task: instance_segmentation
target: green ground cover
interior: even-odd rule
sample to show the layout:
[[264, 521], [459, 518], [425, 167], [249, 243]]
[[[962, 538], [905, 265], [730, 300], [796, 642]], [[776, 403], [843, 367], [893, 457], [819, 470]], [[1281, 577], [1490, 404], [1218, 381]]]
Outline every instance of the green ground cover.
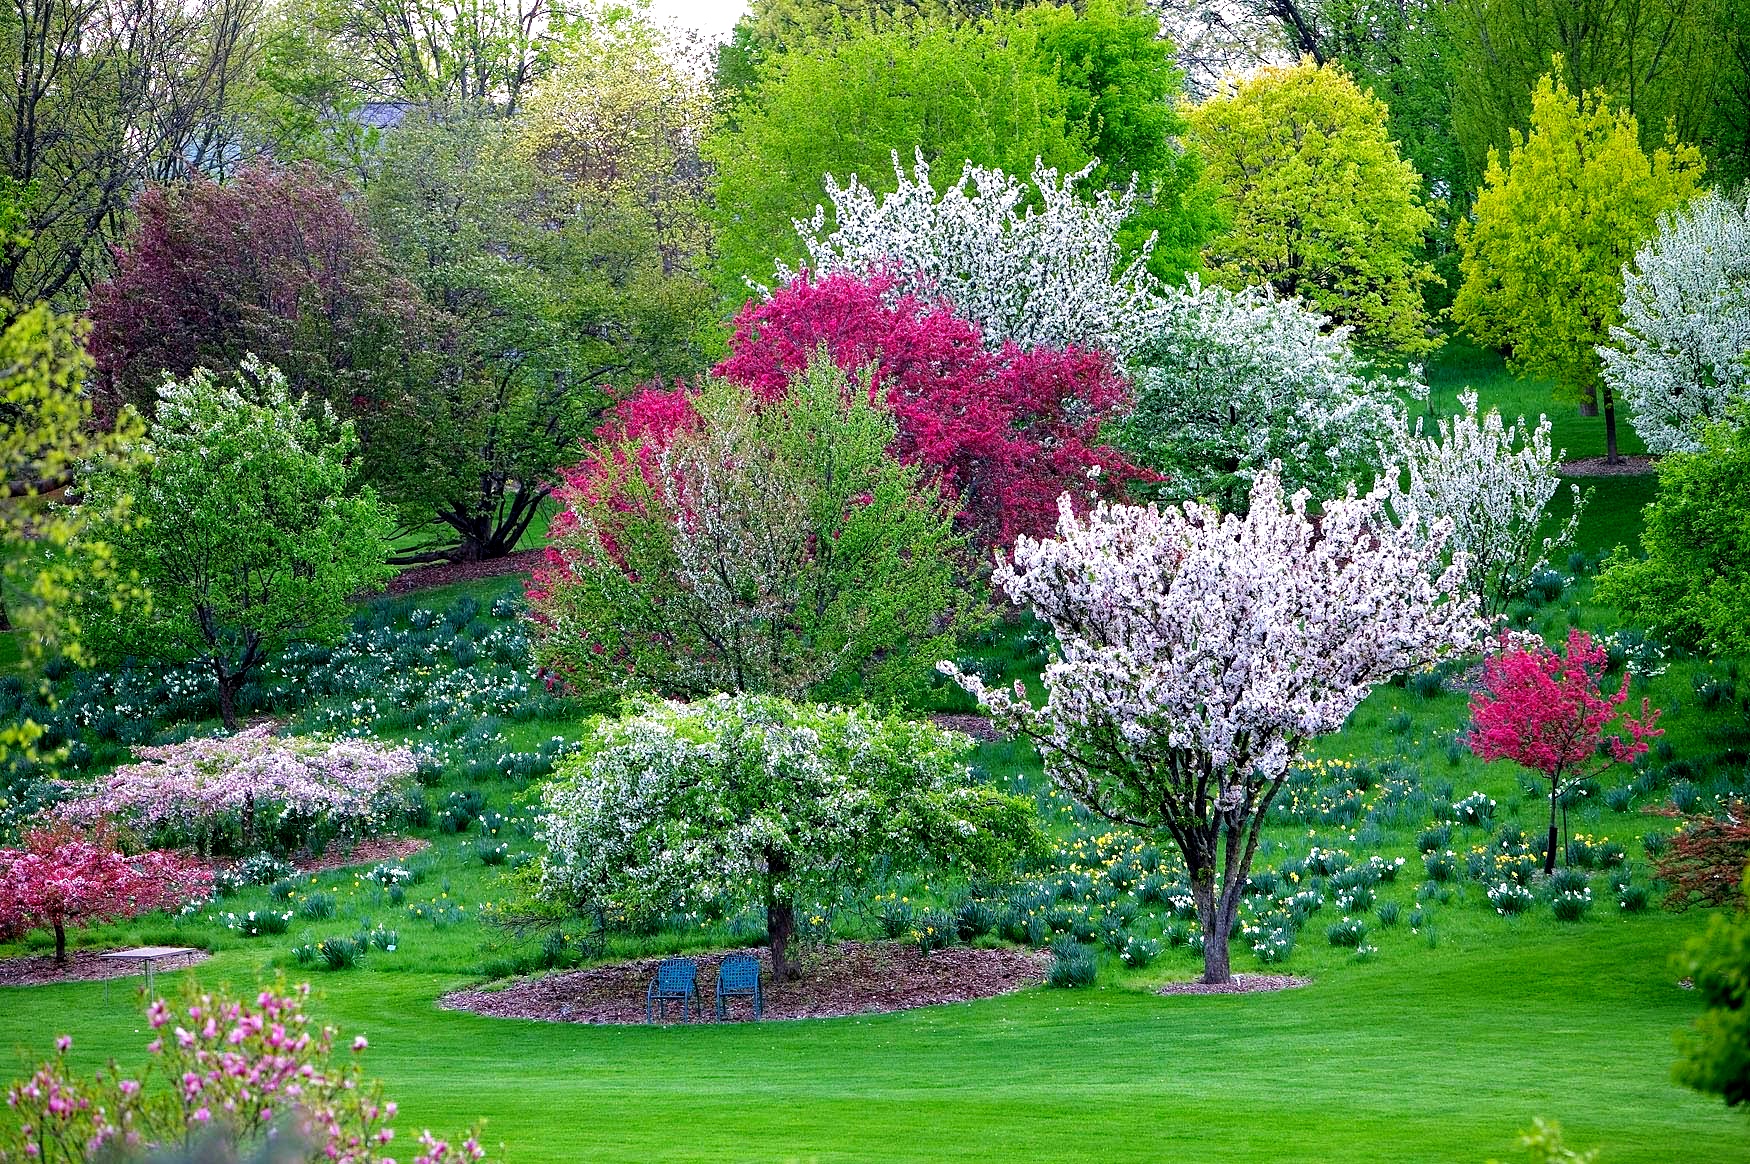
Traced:
[[[242, 989], [279, 975], [316, 984], [315, 1013], [371, 1040], [367, 1063], [405, 1110], [404, 1127], [456, 1126], [481, 1115], [513, 1160], [1466, 1160], [1517, 1159], [1513, 1138], [1537, 1116], [1561, 1120], [1572, 1145], [1603, 1148], [1602, 1162], [1750, 1159], [1745, 1117], [1670, 1082], [1673, 1037], [1698, 1011], [1694, 995], [1678, 986], [1670, 955], [1706, 916], [1624, 911], [1618, 885], [1651, 892], [1646, 851], [1670, 826], [1638, 810], [1672, 796], [1714, 797], [1742, 787], [1750, 715], [1735, 697], [1733, 665], [1661, 658], [1628, 635], [1618, 648], [1650, 674], [1635, 686], [1667, 709], [1665, 745], [1638, 771], [1621, 771], [1573, 809], [1572, 831], [1588, 838], [1592, 907], [1579, 922], [1557, 921], [1542, 891], [1526, 913], [1502, 917], [1468, 864], [1492, 860], [1502, 836], [1541, 830], [1545, 803], [1510, 765], [1482, 765], [1455, 741], [1466, 699], [1431, 678], [1378, 690], [1341, 734], [1320, 742], [1273, 828], [1257, 869], [1321, 895], [1285, 960], [1266, 966], [1237, 938], [1235, 969], [1310, 976], [1302, 990], [1248, 997], [1159, 997], [1153, 987], [1199, 973], [1195, 942], [1168, 901], [1142, 899], [1146, 841], [1104, 827], [1050, 792], [1027, 748], [987, 743], [973, 758], [988, 776], [1034, 794], [1051, 821], [1058, 852], [1028, 874], [1047, 897], [1020, 901], [1049, 934], [1135, 910], [1127, 930], [1161, 952], [1141, 969], [1102, 949], [1100, 983], [1091, 990], [1032, 989], [1001, 999], [880, 1017], [691, 1028], [608, 1028], [481, 1018], [438, 1008], [445, 991], [576, 958], [581, 929], [561, 948], [491, 923], [530, 839], [531, 779], [505, 760], [582, 731], [581, 710], [525, 693], [489, 719], [458, 695], [449, 712], [412, 724], [362, 706], [351, 720], [321, 707], [288, 711], [450, 751], [423, 791], [430, 851], [397, 863], [411, 878], [354, 867], [246, 889], [183, 918], [153, 918], [77, 933], [80, 946], [166, 942], [214, 949], [198, 978]], [[21, 1070], [66, 1031], [80, 1063], [138, 1062], [149, 1035], [124, 983], [0, 989], [0, 1066]], [[360, 626], [391, 639], [429, 623], [420, 658], [461, 659], [507, 624], [493, 607], [516, 583], [500, 579], [377, 602]], [[1590, 602], [1589, 571], [1608, 546], [1632, 543], [1650, 478], [1601, 478], [1581, 528], [1582, 568], [1560, 596], [1515, 608], [1519, 620], [1553, 636], [1573, 624], [1608, 631], [1613, 613]], [[663, 933], [612, 938], [601, 957], [719, 947], [758, 938], [754, 921], [678, 919]], [[1403, 866], [1345, 915], [1339, 870], [1324, 875], [1306, 865], [1313, 848]], [[966, 644], [965, 655], [993, 677], [1032, 674], [1040, 645], [1015, 626]], [[330, 971], [300, 962], [294, 950], [326, 936], [393, 931], [355, 967]], [[836, 918], [841, 934], [877, 935], [897, 906], [889, 899]], [[919, 904], [953, 905], [959, 891], [897, 877], [889, 893]], [[485, 816], [446, 832], [442, 810], [470, 791], [483, 793]], [[1534, 393], [1479, 364], [1485, 404]], [[1492, 817], [1472, 825], [1443, 818], [1473, 791], [1494, 802]], [[288, 914], [282, 932], [247, 937], [228, 916]], [[1360, 952], [1332, 944], [1326, 930], [1349, 917], [1367, 927]], [[439, 614], [477, 603], [452, 642]], [[45, 949], [42, 933], [0, 949], [0, 956]], [[1452, 876], [1435, 879], [1447, 849]]]

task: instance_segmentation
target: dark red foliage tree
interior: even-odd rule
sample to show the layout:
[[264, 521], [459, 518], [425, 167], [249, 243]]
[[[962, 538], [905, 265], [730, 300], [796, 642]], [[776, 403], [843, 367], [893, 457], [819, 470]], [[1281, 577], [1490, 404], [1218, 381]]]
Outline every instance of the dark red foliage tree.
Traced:
[[66, 964], [66, 928], [141, 914], [208, 895], [212, 882], [211, 869], [189, 858], [168, 851], [149, 851], [130, 856], [121, 852], [106, 828], [76, 832], [65, 825], [29, 833], [21, 849], [0, 849], [0, 938], [36, 927], [50, 927], [55, 935], [55, 963]]
[[417, 290], [396, 274], [334, 180], [314, 166], [249, 167], [224, 185], [205, 179], [173, 188], [149, 186], [136, 201], [134, 227], [116, 253], [115, 273], [91, 292], [89, 346], [97, 367], [98, 395], [109, 411], [130, 402], [150, 413], [164, 372], [183, 376], [197, 366], [233, 369], [249, 351], [282, 368], [295, 391], [312, 392], [346, 410], [393, 393], [391, 384], [414, 373], [410, 353], [426, 346], [420, 331], [427, 322]]
[[1670, 886], [1664, 904], [1679, 911], [1693, 905], [1717, 906], [1744, 903], [1741, 886], [1750, 857], [1750, 806], [1740, 800], [1729, 803], [1719, 815], [1685, 814], [1670, 806], [1648, 810], [1680, 821], [1667, 849], [1655, 860], [1656, 875]]
[[1100, 426], [1128, 405], [1131, 390], [1107, 356], [1096, 351], [1006, 348], [987, 352], [977, 325], [956, 316], [948, 305], [897, 293], [892, 278], [859, 279], [842, 272], [817, 281], [805, 276], [788, 284], [764, 302], [750, 302], [736, 318], [730, 356], [713, 370], [768, 397], [778, 396], [815, 350], [824, 345], [842, 370], [873, 372], [872, 391], [885, 398], [901, 429], [893, 454], [939, 470], [945, 491], [960, 499], [962, 527], [985, 545], [1007, 545], [1020, 533], [1048, 537], [1054, 528], [1059, 494], [1114, 496], [1143, 472], [1099, 438]]

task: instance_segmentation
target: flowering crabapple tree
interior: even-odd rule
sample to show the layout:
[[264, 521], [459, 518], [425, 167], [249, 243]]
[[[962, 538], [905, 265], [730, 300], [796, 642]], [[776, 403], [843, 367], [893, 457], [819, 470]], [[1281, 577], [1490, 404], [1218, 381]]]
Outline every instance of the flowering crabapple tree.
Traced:
[[1380, 471], [1380, 446], [1403, 426], [1396, 382], [1370, 375], [1350, 345], [1346, 328], [1332, 328], [1328, 318], [1266, 290], [1204, 286], [1193, 274], [1184, 288], [1167, 289], [1130, 361], [1136, 395], [1134, 408], [1117, 431], [1117, 444], [1142, 465], [1165, 476], [1156, 493], [1171, 500], [1203, 499], [1231, 512], [1242, 509], [1256, 478], [1276, 465], [1286, 491], [1306, 488], [1317, 498], [1340, 496], [1352, 484], [1364, 490]]
[[[1509, 427], [1496, 408], [1479, 417], [1477, 393], [1468, 389], [1459, 396], [1464, 413], [1437, 421], [1438, 436], [1424, 433], [1424, 419], [1419, 417], [1413, 434], [1401, 430], [1381, 452], [1387, 485], [1394, 489], [1391, 507], [1450, 518], [1453, 528], [1446, 548], [1448, 558], [1462, 552], [1468, 559], [1467, 585], [1477, 594], [1484, 615], [1496, 618], [1558, 549], [1571, 544], [1587, 495], [1573, 485], [1573, 511], [1560, 530], [1540, 538], [1545, 507], [1560, 488], [1560, 462], [1565, 452], [1552, 449], [1549, 418], [1543, 416], [1534, 429], [1522, 417]], [[1401, 459], [1405, 469], [1395, 472], [1395, 461]]]
[[714, 373], [752, 388], [765, 400], [781, 395], [823, 344], [847, 375], [870, 370], [872, 391], [891, 411], [899, 429], [890, 454], [938, 472], [943, 492], [959, 502], [958, 526], [983, 546], [1008, 545], [1019, 532], [1043, 537], [1053, 526], [1059, 493], [1118, 492], [1138, 474], [1121, 452], [1101, 441], [1101, 427], [1119, 419], [1129, 405], [1129, 387], [1105, 353], [1086, 348], [1006, 344], [988, 351], [978, 325], [953, 312], [946, 302], [921, 299], [889, 272], [860, 277], [841, 272], [817, 278], [797, 277], [764, 301], [750, 301], [736, 319], [730, 354]]
[[898, 435], [892, 415], [870, 402], [867, 382], [847, 377], [823, 354], [792, 379], [783, 397], [764, 404], [749, 388], [710, 379], [697, 393], [646, 394], [631, 401], [559, 492], [567, 508], [553, 522], [547, 559], [528, 586], [537, 656], [550, 673], [586, 691], [648, 691], [689, 698], [725, 691], [774, 693], [793, 697], [903, 700], [928, 686], [931, 662], [978, 607], [955, 582], [965, 566], [964, 540], [953, 531], [953, 515], [925, 471], [886, 454]]
[[1054, 781], [1087, 808], [1113, 822], [1169, 836], [1186, 861], [1204, 938], [1204, 982], [1230, 981], [1228, 941], [1267, 813], [1298, 753], [1310, 739], [1338, 730], [1374, 685], [1470, 646], [1480, 634], [1475, 597], [1463, 587], [1463, 560], [1435, 569], [1447, 522], [1424, 531], [1413, 512], [1394, 525], [1382, 490], [1330, 500], [1315, 520], [1304, 489], [1286, 498], [1276, 474], [1260, 475], [1243, 518], [1194, 503], [1168, 508], [1100, 505], [1083, 520], [1064, 504], [1056, 540], [1017, 539], [1012, 562], [999, 562], [994, 581], [1053, 628], [1058, 646], [1043, 674], [1047, 702], [1036, 708], [1019, 684], [1013, 693], [991, 688], [947, 662], [938, 664], [1000, 722], [1036, 744]]
[[0, 937], [19, 934], [41, 926], [54, 930], [56, 965], [66, 965], [66, 927], [132, 917], [208, 896], [212, 881], [211, 869], [179, 854], [153, 850], [130, 856], [121, 852], [107, 827], [76, 831], [65, 825], [26, 833], [23, 848], [0, 849]]
[[1571, 629], [1564, 654], [1540, 645], [1520, 646], [1504, 635], [1500, 650], [1485, 660], [1482, 688], [1471, 698], [1471, 750], [1484, 760], [1511, 759], [1549, 780], [1550, 811], [1544, 873], [1554, 873], [1558, 841], [1558, 814], [1563, 794], [1581, 780], [1595, 776], [1613, 764], [1627, 762], [1646, 752], [1649, 740], [1664, 734], [1656, 725], [1660, 712], [1643, 699], [1639, 717], [1623, 713], [1631, 677], [1625, 672], [1619, 689], [1612, 694], [1600, 686], [1608, 661], [1608, 652], [1581, 629]]
[[1653, 454], [1702, 451], [1701, 429], [1725, 417], [1729, 408], [1750, 394], [1750, 254], [1750, 193], [1739, 200], [1711, 192], [1660, 219], [1658, 233], [1640, 247], [1632, 262], [1623, 266], [1622, 323], [1609, 329], [1614, 345], [1598, 346], [1604, 382], [1628, 404], [1630, 421]]
[[1038, 825], [1032, 803], [976, 782], [964, 761], [968, 739], [920, 722], [858, 710], [796, 704], [770, 696], [719, 695], [692, 704], [645, 702], [623, 719], [599, 722], [581, 749], [566, 760], [544, 791], [540, 836], [548, 847], [541, 878], [543, 895], [626, 922], [676, 909], [722, 915], [763, 907], [774, 976], [781, 980], [797, 976], [788, 950], [800, 903], [830, 907], [893, 861], [914, 866], [997, 872], [1035, 845]]
[[[6, 1091], [13, 1118], [0, 1128], [0, 1163], [174, 1158], [160, 1153], [199, 1145], [187, 1159], [243, 1159], [334, 1164], [391, 1164], [397, 1104], [384, 1098], [381, 1083], [365, 1077], [360, 1060], [369, 1042], [356, 1035], [345, 1059], [336, 1054], [337, 1028], [316, 1026], [304, 1009], [310, 992], [308, 984], [264, 988], [252, 1000], [201, 992], [190, 982], [176, 1003], [153, 998], [145, 1014], [154, 1034], [143, 1069], [125, 1070], [114, 1061], [90, 1078], [76, 1075], [66, 1060], [73, 1040], [61, 1035], [54, 1056]], [[425, 1130], [410, 1147], [409, 1164], [460, 1164], [487, 1158], [475, 1130], [451, 1142]]]
[[[1036, 161], [1032, 184], [996, 169], [966, 164], [958, 183], [937, 193], [920, 149], [913, 176], [907, 175], [896, 150], [892, 157], [898, 189], [880, 197], [853, 175], [845, 185], [829, 173], [823, 180], [834, 211], [830, 233], [824, 206], [796, 225], [817, 277], [845, 271], [860, 278], [884, 273], [899, 279], [901, 289], [929, 300], [942, 297], [979, 326], [984, 342], [995, 351], [1005, 345], [1096, 348], [1124, 359], [1156, 304], [1159, 285], [1145, 264], [1153, 241], [1126, 265], [1118, 238], [1120, 226], [1137, 205], [1134, 187], [1120, 195], [1101, 190], [1091, 201], [1078, 194], [1077, 186], [1099, 163], [1067, 176]], [[798, 274], [779, 263], [779, 280], [792, 283]]]
[[228, 847], [247, 853], [262, 847], [284, 847], [289, 842], [312, 845], [339, 833], [365, 838], [389, 826], [406, 804], [406, 790], [418, 767], [407, 747], [385, 748], [365, 740], [275, 736], [267, 724], [226, 736], [196, 738], [174, 744], [137, 747], [135, 763], [122, 765], [88, 791], [61, 804], [56, 811], [64, 820], [84, 824], [111, 818], [161, 842], [196, 845], [205, 853]]

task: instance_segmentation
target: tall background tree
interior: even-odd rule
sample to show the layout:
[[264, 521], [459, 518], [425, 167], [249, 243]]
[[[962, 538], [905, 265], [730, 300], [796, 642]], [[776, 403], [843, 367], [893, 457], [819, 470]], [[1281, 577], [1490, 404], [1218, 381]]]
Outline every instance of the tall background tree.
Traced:
[[1483, 190], [1478, 194], [1474, 222], [1460, 226], [1462, 284], [1453, 305], [1453, 318], [1481, 341], [1506, 351], [1511, 368], [1554, 379], [1584, 410], [1602, 407], [1609, 461], [1618, 461], [1616, 400], [1609, 384], [1602, 381], [1598, 351], [1621, 318], [1622, 270], [1664, 213], [1683, 204], [1698, 192], [1703, 161], [1695, 147], [1677, 144], [1648, 153], [1642, 150], [1636, 118], [1601, 92], [1573, 94], [1561, 81], [1546, 75], [1535, 88], [1529, 133], [1513, 132], [1507, 155], [1492, 154]]
[[0, 298], [24, 306], [39, 300], [76, 302], [108, 268], [108, 247], [125, 232], [129, 206], [144, 184], [228, 172], [236, 165], [239, 127], [232, 97], [251, 67], [258, 0], [11, 0], [0, 11], [0, 180], [22, 208], [22, 232], [0, 244]]

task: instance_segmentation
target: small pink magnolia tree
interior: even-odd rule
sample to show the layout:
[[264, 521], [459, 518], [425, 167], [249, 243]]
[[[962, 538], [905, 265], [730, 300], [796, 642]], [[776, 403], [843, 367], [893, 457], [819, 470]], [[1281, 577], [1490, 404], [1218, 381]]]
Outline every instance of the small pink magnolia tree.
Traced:
[[1055, 630], [1058, 652], [1043, 674], [1048, 700], [1036, 709], [1019, 683], [1013, 693], [990, 689], [949, 662], [940, 664], [1000, 722], [1036, 743], [1052, 779], [1087, 808], [1116, 823], [1168, 835], [1185, 858], [1204, 937], [1205, 983], [1230, 981], [1228, 941], [1268, 809], [1305, 742], [1338, 729], [1375, 684], [1476, 644], [1481, 634], [1475, 595], [1463, 588], [1464, 557], [1442, 569], [1438, 558], [1450, 525], [1426, 528], [1413, 510], [1393, 523], [1380, 492], [1326, 502], [1320, 518], [1309, 516], [1305, 491], [1285, 498], [1276, 474], [1264, 473], [1256, 483], [1244, 518], [1190, 503], [1170, 509], [1101, 504], [1083, 521], [1061, 502], [1057, 540], [1017, 539], [1012, 563], [999, 561], [993, 579], [1015, 602], [1026, 604]]
[[[0, 1164], [139, 1157], [142, 1153], [200, 1142], [204, 1160], [214, 1148], [252, 1149], [271, 1141], [277, 1150], [261, 1158], [358, 1164], [393, 1164], [395, 1102], [384, 1100], [380, 1083], [365, 1077], [359, 1059], [368, 1044], [362, 1036], [353, 1038], [348, 1058], [336, 1058], [337, 1028], [315, 1025], [304, 1011], [309, 985], [262, 990], [252, 1002], [201, 992], [191, 984], [175, 1006], [160, 998], [151, 1002], [146, 1013], [154, 1034], [143, 1071], [125, 1072], [113, 1062], [91, 1079], [75, 1075], [66, 1060], [72, 1039], [58, 1038], [55, 1056], [6, 1092], [13, 1119], [0, 1132]], [[456, 1164], [483, 1159], [486, 1154], [473, 1131], [453, 1143], [425, 1132], [409, 1147], [412, 1164]]]
[[1503, 636], [1500, 651], [1486, 660], [1482, 688], [1471, 698], [1471, 750], [1484, 760], [1509, 759], [1539, 773], [1549, 781], [1550, 811], [1544, 873], [1554, 873], [1558, 840], [1558, 813], [1563, 793], [1614, 764], [1628, 762], [1647, 752], [1647, 741], [1664, 733], [1656, 726], [1660, 713], [1643, 698], [1638, 718], [1624, 713], [1630, 679], [1626, 672], [1614, 694], [1602, 689], [1608, 654], [1582, 630], [1571, 629], [1564, 654], [1540, 645], [1522, 646]]
[[0, 938], [41, 926], [54, 929], [56, 964], [66, 964], [66, 927], [135, 916], [209, 895], [213, 873], [206, 866], [173, 852], [149, 851], [131, 856], [121, 853], [102, 824], [85, 834], [77, 834], [65, 826], [28, 833], [23, 849], [0, 849]]

